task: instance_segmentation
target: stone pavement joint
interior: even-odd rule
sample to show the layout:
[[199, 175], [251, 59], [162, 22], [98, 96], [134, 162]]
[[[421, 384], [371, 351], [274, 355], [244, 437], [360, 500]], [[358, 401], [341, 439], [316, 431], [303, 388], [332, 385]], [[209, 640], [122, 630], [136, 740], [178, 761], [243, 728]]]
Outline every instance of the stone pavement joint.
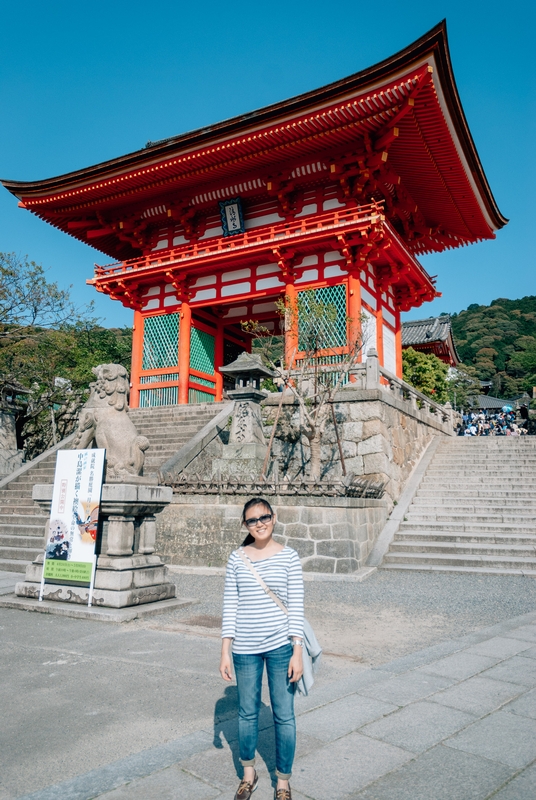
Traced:
[[[366, 669], [313, 691], [310, 697], [297, 700], [298, 745], [292, 782], [294, 800], [486, 800], [534, 800], [536, 778], [536, 611], [418, 652], [375, 669]], [[228, 709], [216, 738], [213, 730], [204, 729], [120, 760], [70, 780], [23, 796], [18, 800], [145, 800], [156, 796], [162, 800], [232, 800], [236, 791], [238, 762], [235, 709]], [[258, 750], [259, 787], [254, 800], [272, 800], [272, 783], [274, 766], [273, 735], [266, 707], [263, 714]]]

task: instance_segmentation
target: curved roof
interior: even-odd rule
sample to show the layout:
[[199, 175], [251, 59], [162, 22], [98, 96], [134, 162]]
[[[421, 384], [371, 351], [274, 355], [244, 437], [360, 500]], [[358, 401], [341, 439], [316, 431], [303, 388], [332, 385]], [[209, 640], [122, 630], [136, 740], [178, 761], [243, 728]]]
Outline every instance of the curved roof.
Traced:
[[444, 314], [438, 317], [430, 317], [426, 319], [405, 321], [402, 324], [402, 348], [415, 347], [425, 351], [427, 346], [433, 347], [434, 343], [444, 343], [446, 351], [451, 355], [451, 363], [460, 363], [460, 359], [457, 351], [452, 332], [451, 318], [449, 314]]
[[84, 241], [98, 218], [103, 230], [97, 243], [91, 235], [91, 245], [114, 257], [124, 257], [116, 231], [105, 226], [118, 210], [141, 214], [154, 207], [166, 211], [166, 199], [179, 196], [191, 200], [192, 195], [223, 183], [265, 175], [285, 163], [304, 163], [318, 158], [319, 169], [333, 167], [333, 156], [359, 143], [381, 150], [384, 145], [393, 182], [400, 180], [421, 215], [421, 242], [415, 237], [412, 246], [415, 253], [456, 246], [492, 236], [507, 221], [496, 205], [467, 123], [455, 83], [447, 42], [446, 25], [443, 21], [413, 44], [372, 67], [318, 89], [222, 122], [151, 144], [139, 151], [67, 174], [32, 182], [2, 181], [3, 185], [21, 200], [21, 204], [51, 224]]
[[446, 314], [438, 317], [432, 317], [421, 320], [404, 321], [402, 328], [402, 346], [411, 346], [415, 344], [425, 344], [435, 341], [446, 341], [452, 332], [451, 327], [450, 315]]

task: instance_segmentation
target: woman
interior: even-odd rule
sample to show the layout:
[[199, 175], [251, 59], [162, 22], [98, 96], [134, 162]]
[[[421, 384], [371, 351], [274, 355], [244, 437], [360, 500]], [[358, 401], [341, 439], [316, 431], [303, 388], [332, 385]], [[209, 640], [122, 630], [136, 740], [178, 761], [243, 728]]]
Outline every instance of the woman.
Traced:
[[[296, 743], [296, 730], [294, 712], [294, 690], [303, 672], [303, 580], [300, 560], [295, 550], [277, 543], [272, 537], [276, 517], [269, 503], [261, 498], [254, 498], [245, 504], [241, 520], [248, 533], [239, 551], [234, 551], [229, 558], [225, 583], [220, 671], [222, 679], [232, 681], [231, 657], [234, 664], [239, 698], [239, 738], [240, 760], [244, 769], [244, 776], [235, 795], [235, 800], [248, 800], [257, 787], [258, 778], [254, 768], [263, 671], [266, 666], [275, 731], [277, 787], [274, 794], [275, 800], [292, 800], [289, 786]], [[288, 615], [267, 595], [252, 573], [251, 566], [286, 606]]]

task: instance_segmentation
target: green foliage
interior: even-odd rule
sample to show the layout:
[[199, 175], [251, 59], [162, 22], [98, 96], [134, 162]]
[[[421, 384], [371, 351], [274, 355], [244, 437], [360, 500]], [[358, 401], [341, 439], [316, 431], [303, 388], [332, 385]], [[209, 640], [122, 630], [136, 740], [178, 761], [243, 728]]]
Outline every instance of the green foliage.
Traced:
[[0, 336], [13, 338], [29, 327], [45, 327], [58, 326], [76, 316], [76, 310], [71, 302], [68, 290], [60, 290], [56, 282], [46, 282], [45, 270], [34, 262], [29, 261], [27, 257], [22, 258], [13, 253], [0, 253]]
[[456, 410], [469, 407], [472, 403], [472, 399], [481, 393], [481, 386], [474, 367], [470, 365], [459, 365], [456, 368], [449, 371], [447, 383], [447, 391], [448, 399]]
[[494, 395], [501, 397], [509, 397], [525, 391], [531, 392], [532, 386], [536, 385], [536, 296], [527, 296], [518, 300], [511, 300], [500, 298], [493, 301], [490, 306], [471, 304], [466, 310], [452, 316], [453, 334], [459, 354], [464, 366], [474, 368], [476, 376], [481, 380], [491, 380], [493, 385], [492, 391]]
[[19, 447], [25, 449], [27, 458], [32, 458], [72, 431], [78, 410], [88, 397], [88, 385], [94, 378], [91, 368], [101, 363], [120, 363], [129, 368], [131, 348], [131, 329], [104, 329], [92, 315], [92, 306], [76, 310], [70, 299], [69, 291], [59, 289], [56, 283], [47, 282], [43, 268], [25, 259], [20, 259], [11, 254], [0, 254], [0, 382], [14, 379], [32, 391], [18, 406], [16, 422]]
[[436, 402], [443, 404], [448, 400], [448, 389], [447, 382], [448, 366], [433, 354], [426, 354], [416, 351], [411, 346], [403, 351], [403, 377], [405, 381]]

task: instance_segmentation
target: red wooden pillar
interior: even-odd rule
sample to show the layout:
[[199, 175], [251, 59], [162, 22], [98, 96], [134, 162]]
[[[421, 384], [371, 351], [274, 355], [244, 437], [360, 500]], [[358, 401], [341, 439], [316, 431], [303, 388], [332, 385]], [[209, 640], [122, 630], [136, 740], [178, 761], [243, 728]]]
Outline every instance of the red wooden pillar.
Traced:
[[130, 385], [130, 408], [139, 408], [139, 387], [143, 356], [143, 335], [144, 323], [142, 314], [140, 310], [134, 310], [133, 330], [131, 364]]
[[[348, 300], [347, 311], [349, 319], [348, 330], [348, 343], [350, 351], [357, 346], [358, 348], [362, 348], [362, 332], [361, 315], [362, 311], [361, 298], [361, 288], [359, 275], [359, 271], [349, 274], [348, 283]], [[355, 382], [355, 377], [351, 376], [350, 380]], [[362, 360], [361, 352], [358, 360]]]
[[380, 297], [378, 299], [378, 307], [376, 315], [376, 335], [377, 341], [376, 345], [379, 359], [380, 366], [384, 366], [383, 339], [383, 316]]
[[223, 397], [223, 376], [219, 370], [219, 368], [223, 366], [224, 354], [224, 331], [223, 324], [220, 320], [217, 325], [215, 340], [214, 366], [215, 380], [215, 402], [220, 402]]
[[400, 312], [396, 310], [395, 315], [396, 319], [395, 342], [396, 371], [397, 377], [402, 378], [403, 376], [402, 351], [402, 332], [400, 316]]
[[292, 369], [295, 361], [298, 350], [299, 335], [298, 328], [298, 317], [297, 292], [293, 283], [287, 283], [285, 289], [285, 293], [287, 308], [287, 316], [285, 328], [285, 365], [287, 369]]
[[179, 374], [178, 404], [188, 404], [189, 392], [190, 349], [191, 329], [191, 309], [188, 301], [183, 301], [180, 310], [179, 343], [179, 356], [178, 360]]

